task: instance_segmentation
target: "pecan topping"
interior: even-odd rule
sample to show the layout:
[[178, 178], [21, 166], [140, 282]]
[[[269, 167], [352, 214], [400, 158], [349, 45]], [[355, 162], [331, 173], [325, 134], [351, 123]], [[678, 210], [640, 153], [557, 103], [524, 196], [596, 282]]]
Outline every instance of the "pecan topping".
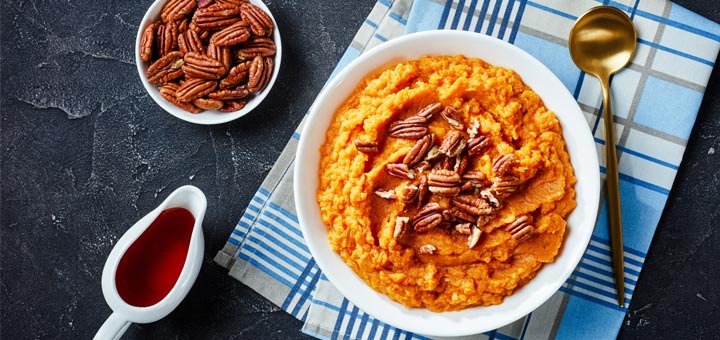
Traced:
[[250, 66], [250, 62], [243, 62], [230, 69], [226, 77], [221, 80], [220, 84], [220, 88], [223, 89], [234, 87], [248, 79], [249, 70]]
[[147, 62], [151, 59], [153, 52], [154, 48], [155, 36], [155, 30], [159, 24], [153, 23], [147, 27], [143, 32], [141, 39], [140, 48], [140, 56], [142, 61]]
[[257, 56], [267, 57], [272, 56], [276, 53], [276, 46], [272, 39], [266, 38], [256, 37], [250, 39], [236, 48], [236, 58], [240, 61], [247, 60], [251, 60]]
[[448, 106], [441, 112], [441, 117], [453, 128], [457, 130], [463, 130], [464, 126], [462, 122], [456, 109], [452, 107]]
[[211, 57], [206, 55], [193, 52], [190, 52], [184, 55], [184, 61], [183, 70], [188, 77], [207, 79], [220, 79], [227, 71], [225, 67], [222, 63]]
[[525, 215], [518, 218], [513, 222], [509, 224], [505, 228], [505, 230], [511, 233], [514, 240], [522, 241], [528, 238], [534, 230], [534, 227], [531, 225], [532, 221], [530, 216]]
[[412, 166], [416, 164], [421, 161], [425, 154], [431, 147], [434, 141], [434, 134], [428, 134], [423, 137], [419, 139], [404, 158], [403, 163], [409, 165], [407, 166]]
[[491, 142], [490, 139], [483, 135], [482, 135], [471, 138], [467, 143], [468, 153], [471, 156], [481, 153], [485, 148], [489, 146]]
[[455, 221], [470, 222], [475, 222], [476, 218], [457, 207], [453, 207], [443, 210], [442, 215], [445, 220], [453, 222]]
[[406, 205], [412, 204], [412, 202], [418, 198], [418, 187], [415, 185], [407, 185], [409, 186], [405, 186], [402, 190], [402, 202]]
[[198, 78], [191, 78], [186, 81], [177, 89], [176, 94], [177, 99], [182, 102], [189, 102], [202, 97], [208, 94], [214, 90], [217, 86], [217, 82], [215, 81]]
[[418, 250], [418, 254], [425, 255], [432, 255], [437, 249], [434, 245], [430, 244], [428, 244], [421, 246]]
[[429, 162], [425, 161], [422, 161], [418, 163], [414, 168], [416, 172], [417, 173], [421, 173], [430, 168], [431, 168], [431, 164]]
[[426, 205], [419, 210], [417, 214], [413, 217], [412, 222], [413, 227], [416, 232], [425, 232], [439, 225], [442, 221], [442, 211], [443, 209], [438, 203], [432, 202]]
[[466, 154], [462, 154], [457, 156], [456, 155], [455, 164], [453, 170], [460, 175], [463, 175], [469, 164], [469, 158]]
[[468, 248], [470, 249], [474, 248], [477, 244], [482, 233], [480, 229], [478, 227], [472, 226], [472, 231], [469, 237], [468, 238]]
[[466, 142], [465, 138], [461, 132], [457, 131], [450, 131], [445, 137], [440, 147], [440, 152], [450, 157], [454, 157], [460, 154], [464, 150], [466, 146]]
[[219, 111], [224, 112], [232, 112], [237, 111], [243, 108], [247, 102], [247, 98], [242, 98], [244, 99], [229, 100], [225, 100], [224, 103], [223, 107], [219, 109]]
[[363, 153], [370, 154], [375, 154], [379, 152], [379, 144], [376, 142], [372, 142], [364, 141], [357, 139], [353, 141], [353, 143], [357, 150]]
[[[207, 7], [212, 4], [213, 0], [196, 0], [197, 6], [199, 8], [203, 8]], [[222, 1], [217, 1], [220, 2], [224, 2]], [[244, 1], [246, 0], [241, 0]]]
[[426, 134], [428, 130], [426, 125], [427, 123], [427, 119], [422, 117], [414, 116], [404, 120], [396, 121], [390, 124], [388, 131], [389, 136], [395, 138], [414, 139], [418, 139], [422, 137]]
[[480, 129], [480, 123], [477, 119], [473, 119], [470, 125], [467, 130], [467, 132], [470, 138], [474, 138], [478, 133]]
[[157, 60], [147, 69], [146, 74], [149, 84], [167, 83], [183, 76], [183, 71], [181, 67], [184, 63], [183, 58], [183, 53], [178, 51], [174, 51]]
[[192, 20], [199, 29], [210, 31], [214, 31], [221, 30], [226, 27], [231, 25], [240, 20], [240, 8], [230, 4], [215, 4], [207, 7], [198, 9], [195, 13]]
[[211, 40], [216, 46], [229, 46], [238, 44], [246, 41], [250, 38], [251, 34], [250, 30], [248, 27], [248, 23], [244, 21], [239, 21], [231, 25], [212, 35]]
[[496, 196], [505, 197], [511, 193], [515, 192], [521, 183], [520, 178], [513, 176], [504, 176], [500, 177], [496, 177], [492, 185], [491, 189], [495, 194]]
[[381, 198], [388, 200], [394, 200], [397, 198], [394, 190], [390, 189], [391, 190], [377, 189], [374, 193]]
[[442, 110], [442, 103], [438, 102], [434, 102], [426, 106], [417, 113], [416, 116], [425, 118], [429, 121], [432, 117], [435, 114], [441, 110]]
[[465, 235], [469, 235], [472, 233], [472, 229], [473, 227], [471, 223], [462, 223], [460, 224], [456, 224], [454, 228], [456, 231], [460, 233]]
[[196, 4], [195, 0], [169, 0], [162, 9], [161, 16], [162, 21], [167, 23], [168, 22], [174, 21], [182, 19], [189, 14], [195, 9]]
[[427, 156], [425, 160], [431, 163], [436, 161], [440, 159], [443, 155], [440, 151], [439, 147], [437, 145], [433, 145], [429, 151], [427, 152]]
[[428, 181], [426, 176], [422, 175], [420, 178], [418, 188], [418, 202], [417, 200], [418, 207], [422, 206], [426, 202], [429, 197], [428, 194], [429, 194]]
[[407, 232], [409, 223], [409, 217], [405, 217], [399, 216], [396, 219], [393, 234], [393, 239], [398, 240], [404, 237]]
[[429, 190], [435, 194], [446, 196], [452, 196], [460, 191], [460, 175], [451, 170], [438, 169], [440, 170], [434, 170], [429, 174], [428, 179]]
[[174, 22], [170, 21], [164, 25], [160, 25], [157, 30], [157, 34], [158, 52], [159, 56], [164, 56], [170, 53], [177, 48], [177, 28]]
[[177, 27], [177, 30], [180, 34], [188, 29], [188, 19], [182, 19], [180, 20], [175, 22]]
[[477, 170], [471, 170], [464, 173], [461, 177], [462, 181], [465, 181], [464, 185], [466, 184], [471, 186], [471, 188], [477, 188], [482, 187], [484, 182], [486, 178], [485, 174], [481, 171]]
[[397, 177], [405, 179], [415, 179], [415, 174], [413, 170], [408, 168], [407, 164], [397, 163], [390, 163], [386, 165], [385, 170], [388, 174]]
[[213, 92], [209, 93], [208, 97], [212, 99], [221, 100], [232, 100], [241, 99], [247, 97], [250, 93], [244, 86], [240, 86], [234, 89], [223, 89]]
[[158, 88], [158, 90], [163, 98], [184, 110], [193, 113], [199, 113], [201, 110], [197, 107], [191, 103], [181, 102], [176, 97], [176, 92], [180, 86], [175, 83], [168, 83]]
[[178, 46], [181, 52], [186, 53], [191, 52], [195, 52], [201, 54], [205, 54], [205, 49], [201, 40], [197, 32], [193, 30], [187, 30], [178, 34]]
[[199, 108], [207, 110], [217, 110], [223, 107], [224, 103], [220, 100], [205, 98], [200, 98], [193, 100], [192, 103]]
[[479, 215], [476, 221], [476, 225], [478, 228], [484, 226], [495, 218], [495, 216], [494, 214], [491, 214], [487, 215]]
[[509, 171], [510, 167], [515, 160], [514, 154], [505, 154], [495, 159], [493, 163], [492, 168], [493, 172], [498, 176], [503, 176]]
[[480, 196], [488, 202], [492, 207], [497, 209], [501, 207], [501, 202], [495, 196], [492, 191], [492, 190], [485, 189], [480, 191]]
[[455, 206], [469, 214], [474, 216], [485, 215], [490, 215], [493, 211], [492, 206], [485, 200], [473, 195], [459, 195], [454, 198], [452, 202]]
[[268, 36], [272, 34], [274, 25], [270, 16], [257, 6], [248, 2], [241, 5], [241, 13], [242, 20], [248, 22], [253, 34], [257, 36]]

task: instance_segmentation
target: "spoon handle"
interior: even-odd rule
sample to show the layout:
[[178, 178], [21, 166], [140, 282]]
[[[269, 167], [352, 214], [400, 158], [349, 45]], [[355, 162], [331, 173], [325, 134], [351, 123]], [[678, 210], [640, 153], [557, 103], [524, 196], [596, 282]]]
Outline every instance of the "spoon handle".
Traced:
[[622, 222], [619, 189], [618, 165], [616, 153], [615, 136], [609, 81], [607, 76], [600, 78], [603, 95], [603, 99], [605, 131], [606, 169], [607, 199], [608, 197], [608, 225], [610, 234], [614, 276], [618, 303], [620, 307], [624, 307], [625, 303], [624, 292], [624, 255], [622, 235]]

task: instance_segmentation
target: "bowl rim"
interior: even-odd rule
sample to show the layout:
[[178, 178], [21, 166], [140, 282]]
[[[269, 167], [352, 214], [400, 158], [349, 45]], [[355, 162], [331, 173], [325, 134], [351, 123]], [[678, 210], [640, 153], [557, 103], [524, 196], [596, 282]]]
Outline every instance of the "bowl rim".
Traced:
[[266, 5], [261, 0], [249, 0], [250, 2], [264, 10], [270, 17], [274, 24], [273, 33], [273, 37], [276, 47], [276, 53], [273, 60], [274, 65], [273, 73], [269, 82], [265, 89], [250, 99], [242, 109], [231, 112], [223, 112], [216, 110], [208, 110], [195, 114], [186, 111], [165, 100], [160, 94], [156, 85], [150, 84], [145, 75], [146, 71], [150, 64], [142, 61], [139, 53], [142, 34], [146, 27], [160, 18], [160, 14], [163, 7], [169, 0], [160, 0], [153, 2], [145, 13], [138, 29], [134, 46], [135, 62], [139, 77], [146, 91], [155, 102], [158, 105], [167, 112], [180, 119], [191, 123], [205, 125], [211, 125], [220, 124], [232, 121], [248, 114], [261, 104], [270, 92], [274, 85], [279, 73], [282, 59], [282, 43], [279, 29], [276, 21], [272, 13]]
[[[530, 313], [551, 297], [564, 283], [580, 261], [590, 240], [597, 218], [600, 188], [599, 166], [595, 144], [587, 122], [577, 102], [560, 80], [541, 62], [518, 47], [501, 40], [477, 33], [445, 30], [412, 33], [386, 42], [362, 54], [341, 70], [323, 89], [311, 107], [300, 136], [294, 170], [294, 196], [299, 224], [309, 250], [321, 270], [340, 293], [359, 308], [379, 320], [398, 328], [429, 336], [460, 336], [477, 334], [507, 325]], [[426, 309], [407, 308], [369, 287], [330, 247], [325, 226], [320, 218], [316, 195], [318, 179], [319, 147], [325, 140], [325, 133], [334, 113], [365, 76], [383, 67], [373, 59], [391, 62], [416, 59], [423, 55], [457, 55], [482, 58], [491, 64], [512, 69], [519, 74], [525, 83], [541, 96], [546, 107], [554, 112], [560, 121], [577, 180], [575, 188], [577, 206], [567, 219], [568, 223], [561, 252], [553, 263], [545, 264], [533, 279], [496, 306], [475, 307], [453, 312], [431, 312]], [[412, 52], [411, 45], [420, 50], [433, 49], [433, 45], [452, 45], [452, 53]], [[473, 53], [457, 53], [457, 50], [473, 50]], [[538, 81], [545, 85], [540, 91], [537, 87]], [[522, 62], [520, 66], [507, 64]], [[509, 59], [498, 59], [498, 54]], [[333, 96], [333, 105], [327, 104]], [[482, 55], [493, 52], [492, 57]], [[482, 52], [483, 47], [492, 52]]]

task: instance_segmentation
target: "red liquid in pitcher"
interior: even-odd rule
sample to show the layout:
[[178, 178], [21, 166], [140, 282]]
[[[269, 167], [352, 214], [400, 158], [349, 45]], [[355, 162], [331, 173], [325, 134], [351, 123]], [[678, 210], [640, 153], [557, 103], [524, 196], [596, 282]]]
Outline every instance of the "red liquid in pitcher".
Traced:
[[120, 260], [117, 270], [115, 280], [119, 295], [128, 304], [139, 307], [145, 307], [153, 305], [162, 300], [170, 291], [177, 281], [185, 262], [195, 221], [194, 216], [185, 208], [171, 208], [162, 211], [156, 219], [139, 237], [128, 249]]

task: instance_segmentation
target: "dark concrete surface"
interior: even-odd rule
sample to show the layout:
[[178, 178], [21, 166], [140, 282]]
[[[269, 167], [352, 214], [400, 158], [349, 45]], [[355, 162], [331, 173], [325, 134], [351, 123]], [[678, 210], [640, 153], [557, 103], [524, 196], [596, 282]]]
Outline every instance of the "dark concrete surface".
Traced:
[[[204, 226], [206, 245], [204, 265], [193, 289], [178, 309], [160, 322], [131, 326], [124, 339], [269, 339], [308, 338], [299, 331], [301, 323], [227, 275], [226, 271], [212, 262], [245, 207], [373, 5], [375, 1], [291, 0], [266, 1], [280, 25], [284, 48], [281, 74], [270, 95], [254, 113], [230, 123], [211, 127], [189, 124], [174, 118], [157, 106], [143, 89], [135, 69], [133, 47], [138, 24], [151, 1], [68, 1], [8, 0], [1, 3], [0, 200], [0, 336], [4, 339], [90, 339], [111, 311], [102, 298], [100, 279], [105, 258], [121, 234], [177, 187], [190, 183], [204, 190], [210, 203]], [[683, 338], [718, 338], [720, 317], [720, 216], [718, 206], [720, 183], [720, 84], [716, 66], [682, 163], [619, 338], [626, 339]], [[677, 2], [720, 22], [720, 9], [715, 0], [697, 1], [685, 0]]]

